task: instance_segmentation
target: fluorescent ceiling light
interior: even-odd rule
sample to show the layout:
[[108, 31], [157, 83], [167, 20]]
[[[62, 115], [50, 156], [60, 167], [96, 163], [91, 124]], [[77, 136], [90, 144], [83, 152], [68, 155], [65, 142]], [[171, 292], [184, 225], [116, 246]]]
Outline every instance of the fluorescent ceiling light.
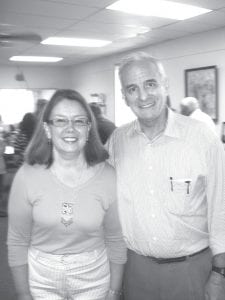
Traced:
[[152, 16], [173, 19], [182, 20], [194, 17], [211, 11], [211, 10], [199, 7], [186, 4], [169, 1], [159, 0], [120, 0], [107, 7], [107, 9], [115, 10], [137, 15], [148, 16]]
[[138, 33], [143, 33], [141, 34], [146, 33], [152, 30], [151, 29], [151, 28], [144, 26], [131, 25], [127, 24], [129, 25], [124, 25], [129, 28], [136, 29]]
[[105, 40], [88, 39], [78, 38], [74, 38], [56, 37], [50, 37], [40, 42], [43, 44], [52, 45], [69, 46], [88, 47], [102, 47], [111, 43], [111, 41]]
[[62, 60], [64, 58], [58, 57], [52, 57], [36, 56], [14, 56], [10, 57], [11, 62], [12, 61], [16, 61], [31, 62], [57, 62]]

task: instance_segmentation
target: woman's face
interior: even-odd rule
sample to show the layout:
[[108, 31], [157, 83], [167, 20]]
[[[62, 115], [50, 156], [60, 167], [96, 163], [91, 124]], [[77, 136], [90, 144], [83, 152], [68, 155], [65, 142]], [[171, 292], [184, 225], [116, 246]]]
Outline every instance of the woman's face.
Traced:
[[64, 99], [54, 107], [50, 115], [49, 119], [50, 123], [46, 126], [48, 126], [53, 146], [53, 153], [57, 154], [63, 157], [76, 157], [84, 151], [84, 147], [88, 138], [89, 131], [90, 127], [88, 120], [87, 114], [84, 108], [77, 102], [65, 99]]

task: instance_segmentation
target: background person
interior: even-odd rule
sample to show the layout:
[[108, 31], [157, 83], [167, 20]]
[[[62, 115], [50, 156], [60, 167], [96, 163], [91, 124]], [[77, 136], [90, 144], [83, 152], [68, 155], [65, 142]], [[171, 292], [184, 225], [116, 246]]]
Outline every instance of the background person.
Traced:
[[35, 117], [33, 113], [26, 113], [23, 118], [19, 125], [18, 132], [15, 138], [14, 145], [14, 166], [17, 168], [21, 166], [23, 164], [24, 160], [24, 153], [31, 139], [34, 132], [34, 130], [36, 126], [36, 121]]
[[101, 109], [97, 103], [90, 103], [90, 107], [96, 119], [97, 127], [100, 138], [104, 145], [112, 133], [115, 129], [116, 128], [115, 124], [111, 121], [105, 118], [102, 113]]
[[200, 109], [199, 102], [196, 98], [192, 97], [186, 97], [182, 99], [180, 103], [181, 114], [186, 115], [184, 116], [189, 116], [194, 119], [198, 120], [204, 123], [215, 133], [216, 133], [216, 128], [215, 124], [209, 115], [205, 113]]
[[41, 98], [37, 100], [35, 107], [34, 116], [35, 114], [36, 121], [38, 124], [38, 120], [41, 118], [41, 114], [42, 114], [44, 110], [46, 105], [47, 105], [48, 101], [49, 100], [43, 99], [41, 99]]
[[126, 300], [144, 300], [148, 299], [161, 300], [188, 300], [192, 299], [205, 300], [224, 300], [225, 292], [225, 194], [225, 155], [222, 144], [217, 137], [202, 123], [174, 112], [167, 107], [168, 81], [163, 66], [158, 60], [143, 53], [136, 53], [129, 56], [122, 61], [119, 71], [123, 95], [126, 103], [137, 116], [136, 120], [117, 129], [111, 135], [108, 145], [111, 163], [115, 166], [117, 172], [119, 213], [124, 236], [128, 247], [128, 261], [125, 269], [124, 290]]
[[115, 300], [119, 299], [124, 264], [126, 260], [126, 248], [122, 238], [120, 226], [118, 219], [116, 198], [115, 171], [104, 161], [108, 156], [99, 139], [96, 129], [94, 118], [88, 105], [78, 92], [70, 90], [58, 90], [47, 105], [27, 151], [26, 162], [19, 170], [14, 179], [10, 195], [9, 207], [8, 256], [18, 295], [18, 300], [43, 299], [110, 299]]

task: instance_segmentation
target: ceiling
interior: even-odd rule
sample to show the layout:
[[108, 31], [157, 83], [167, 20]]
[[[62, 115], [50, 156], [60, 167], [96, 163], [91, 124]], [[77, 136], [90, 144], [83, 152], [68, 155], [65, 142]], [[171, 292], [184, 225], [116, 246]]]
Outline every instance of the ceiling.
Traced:
[[[4, 47], [0, 46], [0, 64], [9, 65], [19, 64], [8, 60], [10, 56], [17, 55], [59, 56], [65, 58], [54, 65], [59, 66], [69, 66], [88, 61], [104, 56], [109, 55], [174, 39], [222, 27], [225, 27], [225, 0], [172, 0], [176, 2], [190, 4], [214, 10], [209, 13], [183, 21], [178, 21], [155, 17], [142, 17], [104, 9], [109, 5], [115, 2], [115, 0], [0, 0], [0, 33], [24, 33], [31, 32], [41, 35], [42, 39], [52, 36], [58, 36], [84, 38], [90, 38], [112, 40], [112, 43], [102, 48], [94, 48], [53, 46], [30, 42], [15, 42], [9, 47]], [[141, 33], [147, 28], [152, 29], [146, 33]], [[35, 65], [43, 65], [43, 63], [35, 63]]]

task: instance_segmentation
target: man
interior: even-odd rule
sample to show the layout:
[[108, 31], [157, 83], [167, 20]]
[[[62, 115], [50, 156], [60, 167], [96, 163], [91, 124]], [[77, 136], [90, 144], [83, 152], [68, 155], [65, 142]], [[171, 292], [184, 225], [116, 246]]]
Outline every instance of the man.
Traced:
[[90, 107], [96, 119], [97, 126], [99, 135], [101, 140], [103, 144], [105, 144], [109, 137], [116, 127], [113, 122], [112, 122], [104, 117], [101, 110], [100, 106], [96, 103], [92, 102], [91, 104], [90, 102]]
[[225, 155], [222, 145], [216, 135], [212, 133], [201, 123], [171, 111], [166, 105], [166, 101], [168, 93], [168, 82], [162, 64], [157, 60], [142, 53], [136, 53], [125, 59], [120, 66], [119, 72], [124, 99], [136, 116], [136, 120], [115, 130], [111, 136], [107, 145], [111, 158], [111, 163], [116, 167], [118, 182], [118, 194], [119, 212], [124, 235], [128, 248], [128, 259], [124, 281], [124, 294], [125, 300], [194, 300], [225, 300], [225, 208]]
[[181, 113], [182, 114], [186, 116], [190, 116], [192, 118], [200, 121], [204, 123], [215, 133], [216, 133], [216, 127], [213, 121], [210, 116], [205, 113], [200, 109], [198, 100], [196, 98], [192, 97], [186, 97], [182, 99], [180, 103]]

